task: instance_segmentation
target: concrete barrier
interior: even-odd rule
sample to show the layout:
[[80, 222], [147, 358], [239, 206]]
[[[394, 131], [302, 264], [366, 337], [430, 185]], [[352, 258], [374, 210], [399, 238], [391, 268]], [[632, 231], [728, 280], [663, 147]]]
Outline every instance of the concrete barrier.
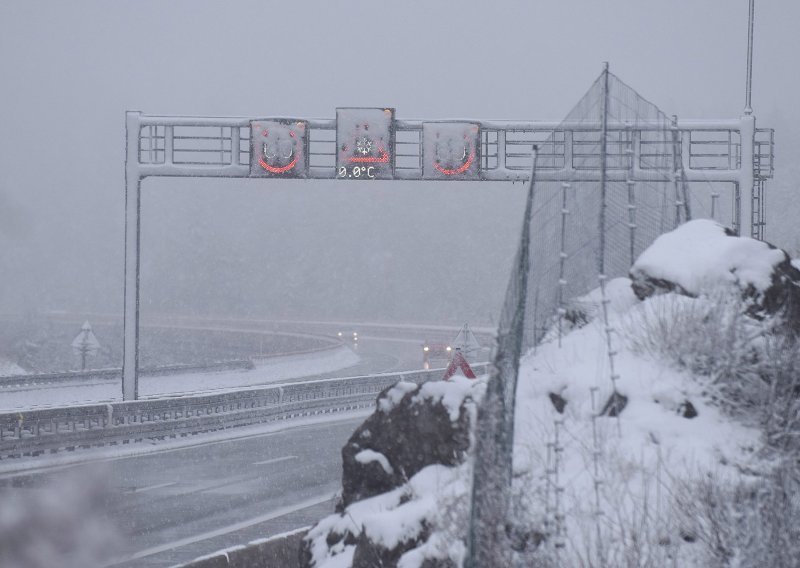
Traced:
[[310, 527], [304, 527], [295, 531], [261, 540], [253, 541], [249, 544], [232, 547], [196, 559], [190, 562], [172, 567], [173, 568], [299, 568], [299, 551], [301, 542]]

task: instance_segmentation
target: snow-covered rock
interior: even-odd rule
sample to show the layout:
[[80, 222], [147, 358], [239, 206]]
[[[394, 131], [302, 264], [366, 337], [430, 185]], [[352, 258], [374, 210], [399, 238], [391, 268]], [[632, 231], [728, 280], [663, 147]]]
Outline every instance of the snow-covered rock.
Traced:
[[379, 566], [442, 568], [455, 567], [455, 560], [463, 557], [463, 542], [459, 539], [443, 539], [441, 531], [452, 525], [444, 501], [454, 506], [467, 500], [469, 471], [463, 462], [470, 445], [470, 429], [474, 419], [474, 401], [481, 398], [485, 386], [483, 381], [455, 377], [450, 381], [430, 382], [420, 386], [401, 382], [381, 393], [378, 398], [375, 412], [354, 433], [343, 449], [343, 486], [342, 499], [336, 513], [320, 521], [307, 535], [301, 554], [301, 565], [310, 568], [363, 568]]
[[469, 447], [469, 425], [470, 417], [464, 404], [474, 390], [477, 382], [458, 377], [451, 381], [430, 382], [420, 386], [411, 383], [401, 382], [381, 393], [377, 401], [377, 410], [356, 430], [342, 450], [343, 464], [343, 479], [342, 506], [346, 507], [356, 501], [382, 493], [400, 486], [428, 465], [441, 464], [450, 466], [460, 463]]
[[642, 253], [630, 270], [633, 291], [640, 300], [662, 293], [674, 292], [694, 297], [714, 293], [721, 289], [736, 288], [751, 304], [749, 315], [760, 318], [777, 314], [783, 317], [787, 326], [795, 332], [800, 332], [800, 272], [787, 253], [767, 243], [747, 237], [738, 237], [730, 230], [710, 220], [700, 219], [688, 222], [656, 239], [651, 246]]

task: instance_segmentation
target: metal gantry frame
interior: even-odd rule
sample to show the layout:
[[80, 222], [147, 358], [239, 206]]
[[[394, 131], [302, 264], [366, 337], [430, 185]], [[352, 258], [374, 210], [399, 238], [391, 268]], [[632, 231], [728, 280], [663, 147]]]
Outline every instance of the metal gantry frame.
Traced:
[[[393, 181], [424, 180], [423, 125], [430, 122], [474, 123], [479, 129], [479, 174], [470, 181], [525, 182], [529, 179], [532, 147], [538, 145], [537, 182], [590, 181], [649, 182], [664, 181], [663, 174], [650, 166], [654, 149], [647, 132], [664, 131], [663, 123], [633, 125], [611, 121], [605, 126], [610, 154], [604, 177], [599, 168], [575, 167], [582, 161], [587, 137], [601, 139], [601, 122], [510, 121], [465, 119], [437, 120], [394, 120], [392, 163]], [[135, 111], [126, 112], [124, 345], [123, 366], [123, 400], [138, 399], [139, 283], [141, 242], [141, 183], [146, 177], [190, 177], [251, 178], [251, 123], [258, 120], [289, 121], [301, 119], [281, 117], [226, 118], [146, 115]], [[734, 226], [742, 233], [762, 239], [766, 225], [764, 183], [773, 176], [774, 130], [756, 128], [755, 115], [746, 114], [737, 120], [673, 120], [672, 127], [680, 156], [682, 179], [687, 182], [726, 182], [735, 186]], [[307, 126], [308, 179], [334, 180], [337, 176], [336, 119], [302, 119]], [[274, 178], [259, 178], [265, 184]], [[750, 194], [742, 197], [742, 188]]]

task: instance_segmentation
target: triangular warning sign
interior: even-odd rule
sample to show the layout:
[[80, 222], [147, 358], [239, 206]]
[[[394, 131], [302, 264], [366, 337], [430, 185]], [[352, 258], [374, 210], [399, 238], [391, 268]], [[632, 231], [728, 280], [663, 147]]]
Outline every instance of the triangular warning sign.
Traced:
[[100, 347], [99, 342], [94, 334], [88, 321], [85, 321], [78, 335], [74, 339], [71, 345], [76, 354], [87, 353], [92, 355], [96, 354]]
[[449, 380], [459, 368], [461, 370], [465, 377], [472, 379], [476, 379], [476, 376], [462, 353], [458, 350], [457, 350], [445, 372], [442, 380]]
[[452, 343], [454, 346], [458, 347], [465, 356], [469, 356], [479, 351], [481, 347], [474, 334], [467, 323], [464, 325]]

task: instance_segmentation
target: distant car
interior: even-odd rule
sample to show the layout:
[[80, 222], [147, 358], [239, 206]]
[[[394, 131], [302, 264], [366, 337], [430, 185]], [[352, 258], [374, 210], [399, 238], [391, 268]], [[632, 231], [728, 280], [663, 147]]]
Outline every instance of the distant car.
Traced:
[[343, 340], [347, 338], [352, 338], [353, 343], [354, 342], [358, 342], [358, 333], [355, 331], [352, 332], [352, 336], [350, 333], [346, 332], [339, 331], [338, 333], [337, 331], [337, 337]]
[[428, 368], [431, 360], [449, 360], [452, 358], [453, 348], [450, 344], [444, 343], [434, 343], [426, 341], [422, 345], [423, 355], [423, 364], [425, 368]]

